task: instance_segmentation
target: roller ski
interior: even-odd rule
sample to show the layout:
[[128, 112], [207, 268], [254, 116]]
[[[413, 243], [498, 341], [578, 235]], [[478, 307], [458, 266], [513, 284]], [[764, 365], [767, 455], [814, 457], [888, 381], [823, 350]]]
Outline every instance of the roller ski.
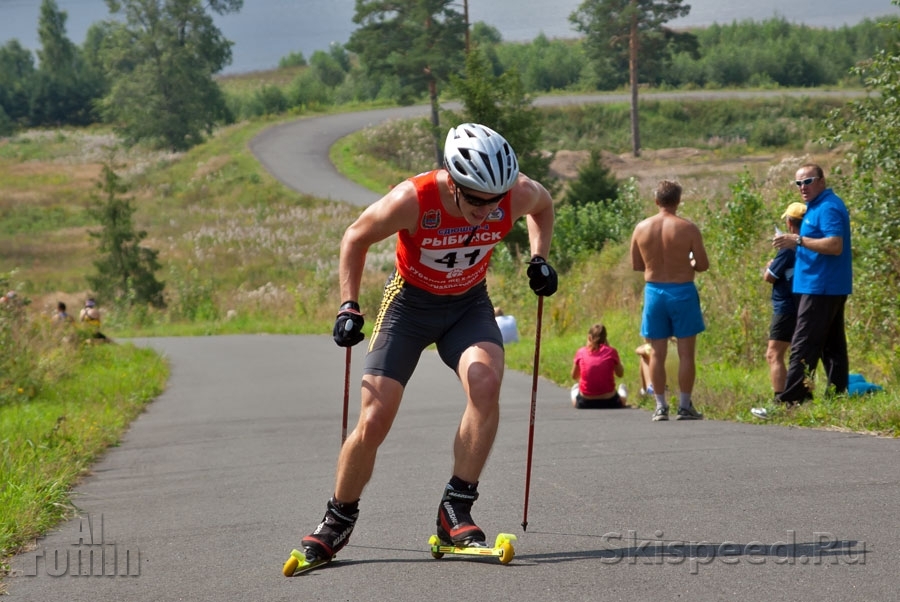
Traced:
[[501, 533], [497, 535], [493, 548], [483, 541], [467, 544], [463, 543], [458, 545], [442, 542], [438, 535], [431, 535], [429, 541], [432, 558], [441, 559], [445, 554], [496, 557], [500, 563], [505, 565], [511, 562], [515, 554], [513, 542], [517, 540], [516, 534]]
[[283, 566], [283, 573], [285, 577], [293, 577], [315, 569], [331, 562], [336, 561], [335, 557], [329, 558], [321, 558], [314, 556], [307, 556], [306, 552], [295, 549], [293, 549], [290, 556]]
[[333, 498], [328, 501], [324, 518], [314, 532], [301, 540], [302, 550], [293, 549], [283, 566], [283, 573], [287, 578], [302, 574], [332, 562], [335, 556], [348, 542], [358, 516], [358, 501], [351, 504], [339, 503]]
[[511, 534], [498, 534], [493, 548], [487, 544], [484, 532], [476, 526], [471, 516], [471, 507], [478, 497], [477, 483], [468, 483], [454, 476], [446, 487], [440, 504], [436, 524], [438, 532], [429, 539], [432, 557], [438, 559], [447, 554], [490, 556], [498, 557], [503, 564], [508, 564], [514, 556], [514, 550], [511, 542], [516, 540], [516, 536]]

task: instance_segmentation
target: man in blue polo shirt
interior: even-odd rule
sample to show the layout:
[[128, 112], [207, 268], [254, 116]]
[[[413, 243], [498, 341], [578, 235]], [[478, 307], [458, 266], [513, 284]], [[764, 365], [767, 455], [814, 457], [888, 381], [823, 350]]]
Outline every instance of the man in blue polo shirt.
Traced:
[[807, 378], [813, 374], [821, 358], [826, 373], [828, 386], [833, 386], [836, 393], [847, 392], [849, 368], [844, 321], [844, 311], [847, 298], [852, 291], [852, 258], [849, 214], [843, 201], [827, 186], [822, 168], [815, 164], [806, 164], [797, 169], [795, 182], [807, 207], [799, 234], [788, 233], [777, 236], [772, 240], [774, 248], [796, 248], [793, 292], [799, 296], [797, 322], [791, 345], [790, 359], [784, 390], [776, 399], [789, 404], [800, 403], [813, 398], [812, 387]]

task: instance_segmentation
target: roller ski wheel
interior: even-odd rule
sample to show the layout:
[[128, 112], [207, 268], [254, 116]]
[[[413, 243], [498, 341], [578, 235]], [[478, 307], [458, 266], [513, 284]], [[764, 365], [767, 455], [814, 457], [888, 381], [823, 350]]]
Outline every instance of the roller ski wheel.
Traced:
[[317, 568], [334, 561], [334, 558], [329, 559], [317, 558], [311, 560], [307, 557], [305, 552], [295, 549], [291, 553], [290, 557], [286, 560], [283, 566], [283, 575], [286, 577], [291, 577], [299, 575]]
[[445, 554], [458, 555], [488, 556], [498, 558], [499, 562], [505, 565], [511, 562], [515, 554], [513, 544], [517, 539], [516, 535], [507, 533], [501, 533], [497, 535], [493, 548], [484, 543], [479, 543], [461, 546], [443, 543], [437, 535], [432, 535], [429, 540], [430, 549], [432, 557], [436, 559], [442, 558]]

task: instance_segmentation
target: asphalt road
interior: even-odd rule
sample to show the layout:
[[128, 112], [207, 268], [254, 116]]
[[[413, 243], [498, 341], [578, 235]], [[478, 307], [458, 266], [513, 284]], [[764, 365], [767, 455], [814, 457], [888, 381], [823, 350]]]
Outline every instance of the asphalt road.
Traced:
[[[899, 441], [855, 434], [714, 421], [654, 423], [643, 410], [575, 411], [564, 388], [539, 382], [528, 531], [521, 529], [532, 376], [508, 372], [501, 398], [502, 422], [473, 515], [491, 536], [501, 530], [518, 535], [515, 560], [506, 567], [493, 560], [432, 559], [427, 549], [443, 484], [449, 479], [451, 442], [463, 405], [459, 384], [431, 350], [425, 353], [362, 501], [358, 527], [336, 564], [289, 580], [280, 571], [290, 550], [320, 519], [333, 485], [333, 471], [340, 440], [344, 355], [328, 336], [240, 336], [138, 340], [165, 353], [173, 367], [169, 388], [133, 424], [120, 446], [109, 451], [74, 493], [81, 516], [66, 523], [13, 561], [15, 576], [8, 579], [9, 600], [106, 602], [175, 600], [206, 601], [495, 599], [500, 600], [777, 600], [830, 602], [897, 599], [896, 501], [900, 496]], [[356, 347], [352, 365], [351, 423], [355, 420], [363, 346]]]

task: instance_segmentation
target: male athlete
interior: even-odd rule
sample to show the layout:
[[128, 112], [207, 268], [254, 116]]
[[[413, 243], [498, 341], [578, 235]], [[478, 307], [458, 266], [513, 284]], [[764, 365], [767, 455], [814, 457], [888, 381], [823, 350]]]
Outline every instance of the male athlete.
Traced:
[[557, 290], [557, 273], [545, 260], [549, 253], [554, 221], [552, 197], [542, 185], [520, 173], [515, 152], [501, 135], [484, 125], [465, 123], [450, 130], [445, 143], [443, 168], [418, 175], [394, 187], [388, 194], [367, 208], [345, 233], [341, 243], [339, 273], [342, 301], [332, 335], [339, 346], [350, 347], [362, 341], [364, 320], [358, 299], [367, 252], [371, 245], [398, 233], [395, 270], [387, 280], [363, 369], [360, 420], [340, 450], [333, 496], [327, 503], [324, 520], [302, 543], [308, 560], [329, 560], [346, 544], [357, 520], [359, 499], [373, 472], [377, 449], [387, 436], [400, 405], [403, 393], [424, 348], [434, 343], [444, 363], [457, 373], [467, 402], [455, 436], [453, 471], [443, 493], [437, 516], [437, 534], [444, 543], [459, 545], [483, 544], [486, 536], [471, 518], [470, 509], [478, 496], [477, 485], [497, 432], [499, 417], [499, 396], [504, 367], [504, 348], [485, 280], [492, 249], [510, 232], [516, 219], [526, 217], [531, 256], [527, 272], [530, 287], [539, 296], [550, 296]]

